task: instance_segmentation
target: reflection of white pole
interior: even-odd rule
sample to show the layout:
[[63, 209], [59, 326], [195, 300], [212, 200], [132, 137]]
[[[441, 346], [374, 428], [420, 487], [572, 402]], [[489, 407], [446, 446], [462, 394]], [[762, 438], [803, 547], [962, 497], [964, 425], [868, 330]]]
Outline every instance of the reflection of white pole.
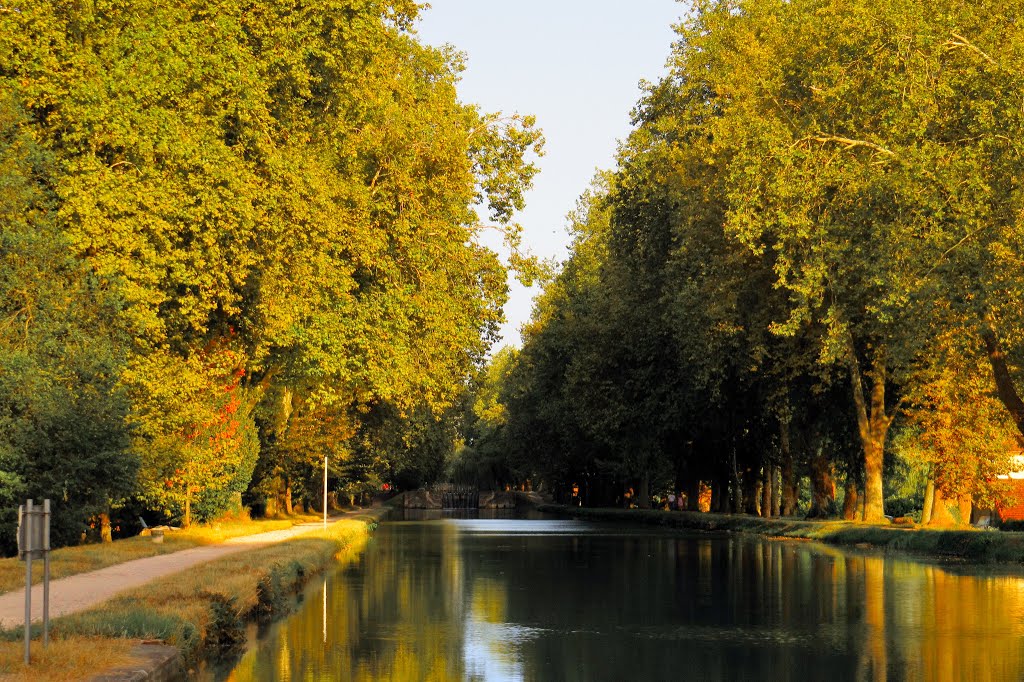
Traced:
[[327, 482], [328, 456], [325, 454], [324, 467], [324, 498], [323, 509], [323, 525], [325, 531], [327, 527], [327, 498], [328, 500]]
[[327, 579], [325, 575], [323, 589], [323, 641], [325, 645], [327, 641]]

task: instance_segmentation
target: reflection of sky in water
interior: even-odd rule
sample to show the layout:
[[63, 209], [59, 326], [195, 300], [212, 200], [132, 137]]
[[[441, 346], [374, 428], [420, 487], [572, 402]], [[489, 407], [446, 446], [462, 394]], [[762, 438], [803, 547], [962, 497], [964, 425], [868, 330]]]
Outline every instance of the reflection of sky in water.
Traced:
[[466, 670], [472, 679], [484, 682], [518, 682], [525, 679], [519, 647], [524, 641], [539, 636], [544, 630], [505, 623], [497, 624], [480, 620], [471, 613], [467, 619], [463, 642]]

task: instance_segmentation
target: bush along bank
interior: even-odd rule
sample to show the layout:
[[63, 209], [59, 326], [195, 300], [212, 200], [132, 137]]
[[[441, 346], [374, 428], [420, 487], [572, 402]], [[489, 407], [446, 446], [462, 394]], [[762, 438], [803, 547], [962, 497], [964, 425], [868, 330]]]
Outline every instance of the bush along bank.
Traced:
[[[365, 518], [333, 522], [326, 530], [312, 532], [290, 540], [231, 555], [155, 581], [117, 596], [92, 609], [56, 619], [51, 625], [54, 638], [113, 638], [162, 642], [178, 649], [186, 668], [192, 667], [202, 659], [214, 660], [231, 656], [241, 650], [245, 643], [245, 624], [251, 621], [267, 621], [284, 614], [290, 609], [294, 596], [311, 578], [327, 569], [358, 558], [377, 522], [376, 516], [369, 515]], [[20, 632], [8, 631], [7, 637], [18, 637]]]
[[832, 545], [866, 547], [887, 551], [911, 553], [944, 559], [955, 559], [978, 563], [1001, 562], [1024, 563], [1024, 533], [971, 529], [939, 530], [876, 525], [849, 521], [817, 521], [694, 512], [674, 512], [655, 510], [600, 508], [583, 508], [558, 505], [541, 505], [538, 509], [543, 512], [560, 514], [593, 521], [618, 521], [702, 531], [742, 532], [780, 538], [814, 540]]

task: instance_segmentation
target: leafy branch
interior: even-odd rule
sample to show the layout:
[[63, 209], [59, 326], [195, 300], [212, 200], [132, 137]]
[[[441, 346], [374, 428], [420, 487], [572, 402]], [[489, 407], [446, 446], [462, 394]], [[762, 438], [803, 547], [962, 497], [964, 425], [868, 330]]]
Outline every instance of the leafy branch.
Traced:
[[965, 48], [976, 53], [978, 55], [994, 66], [998, 66], [997, 62], [989, 55], [960, 34], [955, 33], [951, 33], [953, 39], [944, 43], [948, 51], [953, 51]]
[[891, 150], [878, 144], [868, 141], [855, 139], [834, 135], [818, 134], [804, 137], [794, 142], [790, 147], [795, 147], [808, 142], [818, 142], [823, 144], [834, 143], [840, 144], [846, 149], [853, 149], [859, 147], [865, 147], [888, 156], [897, 157], [897, 155]]

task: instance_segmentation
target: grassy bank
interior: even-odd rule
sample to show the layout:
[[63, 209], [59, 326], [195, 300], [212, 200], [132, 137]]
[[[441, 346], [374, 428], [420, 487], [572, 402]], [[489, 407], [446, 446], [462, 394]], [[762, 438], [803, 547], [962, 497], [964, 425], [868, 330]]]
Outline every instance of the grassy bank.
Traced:
[[[95, 570], [132, 560], [171, 553], [196, 546], [220, 543], [231, 538], [290, 528], [297, 523], [318, 520], [316, 516], [292, 516], [287, 518], [254, 520], [235, 519], [194, 526], [192, 528], [165, 532], [164, 543], [156, 543], [149, 537], [136, 537], [117, 540], [112, 543], [83, 545], [58, 549], [51, 552], [51, 579], [57, 579]], [[0, 594], [23, 588], [25, 580], [25, 566], [17, 557], [0, 559]], [[43, 569], [42, 561], [34, 562], [33, 584], [41, 582]]]
[[996, 562], [1024, 563], [1024, 534], [1015, 532], [990, 531], [971, 529], [939, 530], [885, 526], [843, 521], [814, 521], [790, 519], [765, 519], [753, 516], [629, 509], [580, 508], [557, 505], [542, 505], [539, 509], [546, 512], [564, 514], [595, 521], [619, 521], [705, 531], [722, 531], [751, 533], [774, 537], [814, 540], [834, 545], [867, 546], [886, 551], [905, 552], [943, 558], [955, 558], [977, 563]]
[[[140, 640], [159, 640], [178, 648], [189, 665], [204, 657], [226, 656], [244, 645], [244, 626], [247, 621], [273, 618], [289, 608], [294, 595], [308, 579], [340, 561], [355, 560], [369, 536], [372, 518], [334, 522], [324, 531], [316, 531], [277, 544], [224, 557], [124, 593], [92, 609], [52, 621], [52, 638], [71, 651], [65, 651], [65, 658], [84, 660], [81, 666], [60, 673], [68, 679], [86, 679], [89, 674], [117, 664], [117, 657], [127, 658], [131, 645]], [[0, 636], [0, 675], [26, 675], [21, 663], [20, 630], [10, 630]], [[94, 643], [108, 651], [108, 660], [98, 667], [77, 650], [90, 648]], [[42, 669], [32, 665], [31, 674], [49, 679]]]

